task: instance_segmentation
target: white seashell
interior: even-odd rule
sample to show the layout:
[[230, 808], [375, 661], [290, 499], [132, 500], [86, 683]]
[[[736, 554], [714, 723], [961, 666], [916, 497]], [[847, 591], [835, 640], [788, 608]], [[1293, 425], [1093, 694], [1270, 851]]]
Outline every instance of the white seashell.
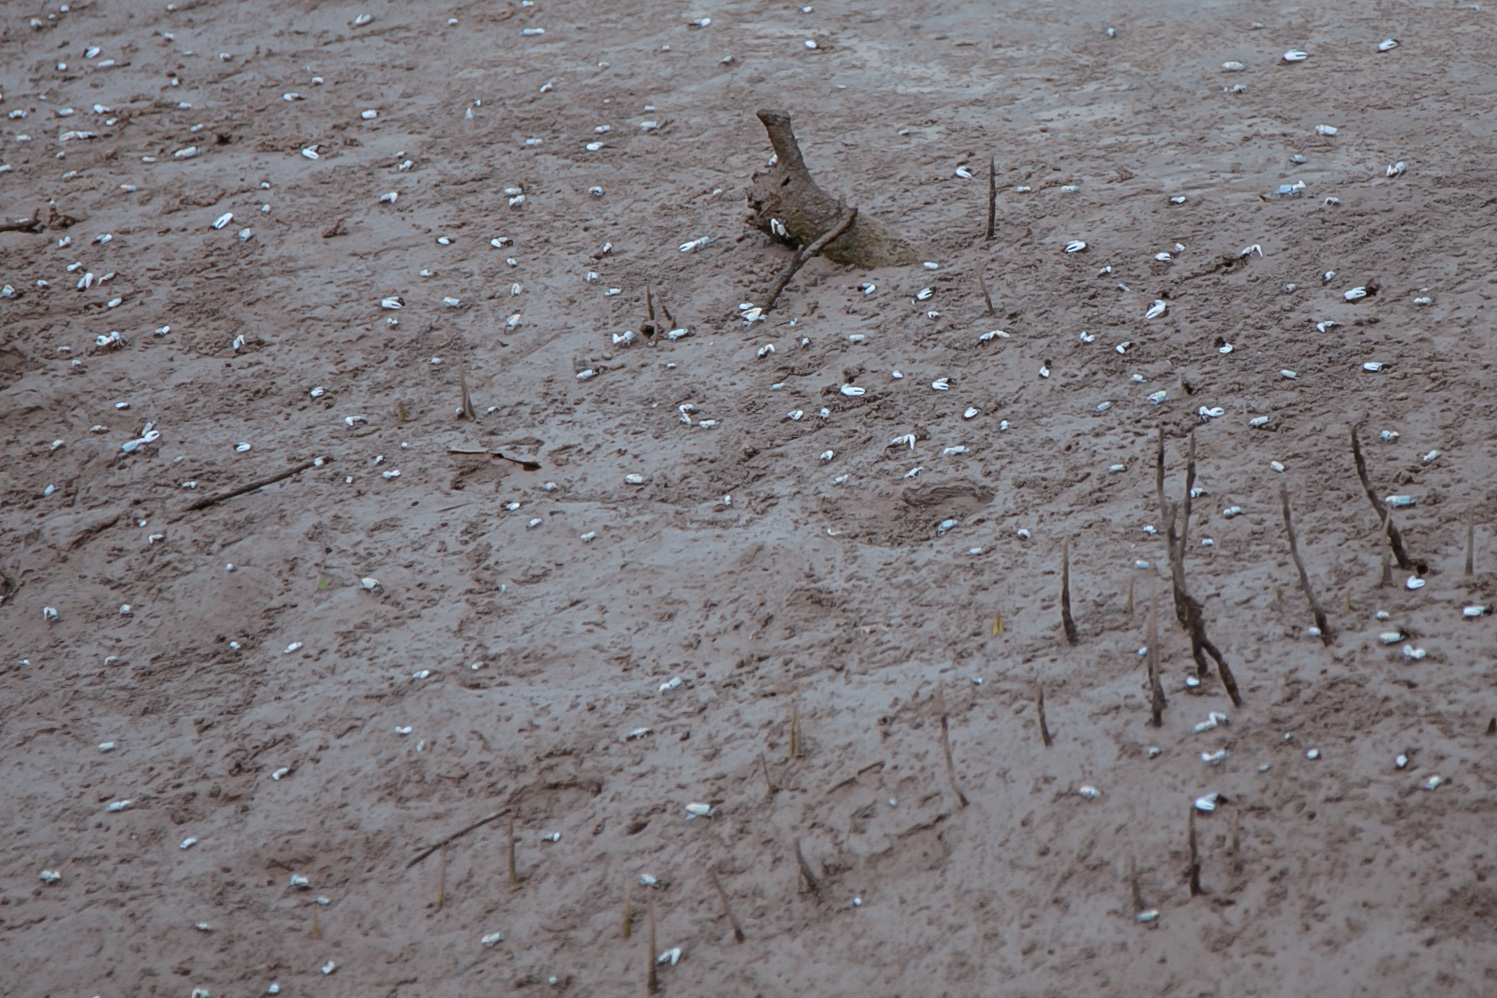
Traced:
[[1078, 795], [1087, 799], [1097, 799], [1100, 795], [1100, 791], [1095, 787], [1091, 785], [1081, 785], [1077, 791]]
[[1223, 516], [1228, 519], [1234, 518], [1244, 514], [1244, 510], [1238, 506], [1232, 506], [1223, 510]]
[[939, 391], [946, 391], [950, 389], [949, 377], [944, 376], [937, 379], [931, 383], [931, 389]]
[[1407, 495], [1390, 495], [1385, 498], [1385, 503], [1393, 508], [1411, 507], [1416, 505], [1417, 501], [1414, 497]]
[[1088, 244], [1084, 241], [1080, 240], [1072, 240], [1065, 245], [1064, 252], [1069, 253], [1076, 253], [1084, 251], [1088, 248]]
[[237, 233], [238, 241], [242, 243], [249, 241], [254, 235], [254, 230], [251, 228], [243, 228]]
[[51, 622], [56, 622], [59, 618], [59, 612], [54, 608], [49, 606], [43, 608], [43, 613], [44, 621]]
[[770, 343], [766, 343], [757, 350], [757, 357], [761, 359], [766, 356], [776, 352], [774, 345]]
[[952, 456], [969, 453], [969, 448], [963, 444], [943, 448], [942, 452], [942, 456]]
[[1170, 204], [1178, 205], [1186, 203], [1187, 197], [1183, 195], [1180, 195], [1169, 198]]
[[1377, 51], [1382, 52], [1390, 51], [1395, 48], [1400, 44], [1398, 40], [1393, 38], [1388, 38], [1379, 43], [1377, 47]]
[[1423, 781], [1422, 786], [1425, 790], [1432, 791], [1436, 789], [1445, 782], [1441, 776], [1434, 775]]
[[1382, 362], [1372, 361], [1370, 362], [1365, 362], [1362, 366], [1362, 370], [1375, 373], [1382, 371], [1384, 366]]
[[1160, 317], [1166, 314], [1168, 310], [1168, 303], [1161, 299], [1156, 299], [1151, 306], [1145, 313], [1145, 319], [1152, 319]]
[[1173, 262], [1173, 254], [1168, 252], [1160, 252], [1155, 254], [1154, 259], [1159, 262]]
[[308, 877], [302, 874], [292, 873], [289, 878], [289, 886], [294, 888], [305, 889], [310, 888], [310, 882]]
[[1320, 124], [1315, 127], [1316, 133], [1322, 136], [1334, 136], [1338, 134], [1339, 129], [1335, 126]]
[[938, 534], [944, 534], [958, 526], [960, 521], [956, 519], [947, 519], [938, 524], [937, 528]]
[[1245, 64], [1237, 61], [1227, 61], [1222, 64], [1222, 70], [1226, 72], [1240, 72], [1246, 69]]
[[1406, 172], [1407, 165], [1404, 161], [1400, 161], [1390, 165], [1386, 168], [1385, 175], [1390, 178], [1399, 176]]
[[44, 869], [40, 872], [39, 879], [46, 883], [50, 884], [55, 883], [61, 880], [62, 876], [60, 872], [48, 869]]
[[1096, 336], [1083, 330], [1078, 334], [1078, 338], [1081, 343], [1088, 344], [1096, 341]]
[[320, 159], [316, 146], [312, 146], [301, 149], [301, 155], [305, 158], [311, 160], [316, 160]]
[[387, 480], [392, 480], [401, 476], [401, 472], [397, 469], [393, 470], [389, 470], [381, 473], [381, 477]]
[[1417, 576], [1412, 576], [1407, 579], [1405, 584], [1406, 588], [1411, 591], [1423, 588], [1426, 584], [1426, 580]]
[[1214, 792], [1203, 796], [1196, 798], [1193, 805], [1197, 810], [1206, 813], [1214, 812], [1221, 798], [1219, 793]]
[[376, 110], [372, 109], [367, 109], [361, 112], [361, 118], [365, 120], [372, 120], [377, 118], [378, 114]]
[[596, 531], [589, 531], [589, 532], [582, 534], [579, 539], [584, 543], [588, 543], [596, 539], [597, 535]]
[[1282, 58], [1284, 62], [1291, 63], [1303, 61], [1308, 58], [1308, 53], [1301, 50], [1296, 50], [1292, 49], [1284, 53]]
[[505, 937], [504, 933], [500, 932], [495, 932], [484, 935], [480, 939], [481, 945], [485, 948], [491, 948], [498, 943], [504, 941]]
[[849, 384], [843, 384], [839, 390], [843, 396], [854, 397], [863, 396], [867, 390], [861, 387]]
[[664, 951], [659, 954], [656, 959], [656, 965], [668, 963], [673, 966], [678, 963], [682, 955], [682, 947], [675, 947]]
[[625, 484], [638, 485], [644, 484], [645, 480], [643, 475], [636, 473], [632, 473], [625, 476]]
[[819, 460], [824, 463], [829, 462], [834, 459], [835, 453], [833, 450], [826, 450], [820, 454]]
[[[1121, 355], [1125, 355], [1128, 349], [1132, 346], [1131, 341], [1123, 341], [1114, 347], [1115, 352]], [[1144, 380], [1141, 375], [1134, 375], [1133, 380], [1138, 381]]]
[[969, 420], [976, 417], [979, 413], [979, 410], [975, 407], [968, 407], [963, 413], [963, 419]]
[[680, 244], [678, 248], [682, 253], [691, 252], [711, 242], [711, 237], [705, 236]]
[[271, 777], [273, 781], [279, 781], [289, 775], [291, 771], [289, 767], [282, 767], [272, 772]]
[[1020, 528], [1016, 530], [1016, 537], [1021, 540], [1029, 540], [1032, 536], [1030, 531], [1026, 528]]
[[1368, 292], [1366, 286], [1358, 286], [1346, 291], [1343, 296], [1346, 301], [1354, 301], [1366, 297]]
[[1011, 338], [1009, 333], [999, 328], [980, 335], [978, 339], [979, 344], [989, 342], [995, 339], [1006, 339]]
[[1391, 645], [1396, 644], [1404, 639], [1406, 635], [1401, 631], [1391, 631], [1387, 632], [1382, 632], [1379, 636], [1380, 643], [1384, 645]]
[[1110, 473], [1120, 473], [1126, 471], [1126, 465], [1122, 464], [1116, 464], [1109, 466], [1108, 471]]
[[201, 154], [201, 150], [195, 146], [190, 146], [178, 150], [173, 154], [173, 158], [178, 159], [184, 159], [193, 158]]
[[234, 217], [232, 213], [224, 213], [213, 222], [211, 227], [216, 230], [221, 230], [232, 221]]
[[1424, 455], [1421, 459], [1423, 463], [1427, 464], [1432, 462], [1440, 457], [1442, 452], [1438, 450], [1432, 450]]
[[1312, 748], [1306, 752], [1306, 758], [1313, 761], [1320, 758], [1320, 753], [1318, 749], [1314, 749]]
[[1425, 658], [1428, 652], [1423, 648], [1405, 644], [1402, 650], [1402, 654], [1405, 659], [1417, 661]]
[[905, 473], [903, 477], [906, 479], [912, 479], [918, 476], [924, 470], [923, 466], [919, 467], [916, 467]]
[[1271, 469], [1281, 473], [1285, 471], [1285, 465], [1281, 462], [1275, 460], [1270, 462]]
[[674, 691], [683, 685], [683, 680], [679, 677], [674, 677], [664, 683], [660, 684], [658, 691], [662, 693]]
[[371, 577], [364, 577], [360, 579], [359, 587], [364, 590], [373, 592], [379, 589], [381, 585], [378, 579]]
[[388, 310], [397, 310], [404, 307], [404, 303], [403, 298], [396, 296], [392, 296], [380, 300], [380, 308]]
[[747, 322], [762, 321], [766, 318], [763, 313], [763, 309], [758, 307], [751, 307], [751, 308], [741, 311], [740, 316]]
[[1162, 403], [1168, 399], [1168, 394], [1166, 390], [1161, 390], [1148, 395], [1147, 400], [1152, 404], [1157, 405]]
[[688, 813], [688, 817], [712, 817], [715, 813], [715, 809], [708, 804], [702, 803], [690, 803], [685, 806]]
[[106, 811], [115, 813], [125, 811], [132, 807], [134, 801], [131, 799], [123, 799], [110, 802], [106, 807]]
[[818, 48], [817, 42], [811, 39], [808, 39], [803, 42], [804, 47], [809, 50], [814, 50]]
[[925, 287], [916, 293], [915, 298], [916, 301], [924, 301], [929, 299], [933, 296], [934, 290], [929, 287]]
[[1210, 765], [1217, 766], [1226, 759], [1229, 758], [1231, 753], [1225, 749], [1220, 749], [1213, 753], [1201, 753], [1201, 760]]
[[1405, 754], [1400, 754], [1395, 757], [1395, 766], [1399, 769], [1404, 769], [1407, 765], [1409, 761], [1409, 757]]
[[576, 374], [576, 379], [579, 381], [585, 381], [596, 377], [598, 372], [594, 369], [586, 369]]
[[1433, 297], [1423, 296], [1425, 297], [1417, 297], [1413, 299], [1413, 304], [1417, 306], [1427, 306], [1433, 304]]
[[319, 968], [320, 972], [325, 976], [334, 973], [338, 966], [335, 961], [330, 960]]
[[914, 449], [916, 442], [915, 434], [910, 433], [892, 438], [886, 446], [886, 449], [903, 446], [907, 446], [910, 450]]
[[1463, 608], [1463, 617], [1470, 619], [1478, 618], [1492, 613], [1492, 607], [1488, 605], [1468, 605]]
[[1225, 409], [1222, 407], [1210, 407], [1202, 406], [1198, 408], [1198, 416], [1204, 421], [1213, 418], [1218, 418], [1225, 415]]

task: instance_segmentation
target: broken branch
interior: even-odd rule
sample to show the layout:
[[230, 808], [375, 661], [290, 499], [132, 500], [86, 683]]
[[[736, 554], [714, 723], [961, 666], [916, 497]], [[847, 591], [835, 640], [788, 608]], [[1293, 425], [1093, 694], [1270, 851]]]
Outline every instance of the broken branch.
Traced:
[[762, 308], [765, 313], [771, 310], [779, 296], [795, 273], [810, 259], [823, 251], [828, 244], [843, 234], [853, 225], [858, 213], [857, 208], [844, 208], [841, 215], [835, 225], [797, 253], [780, 273], [768, 294], [766, 301]]

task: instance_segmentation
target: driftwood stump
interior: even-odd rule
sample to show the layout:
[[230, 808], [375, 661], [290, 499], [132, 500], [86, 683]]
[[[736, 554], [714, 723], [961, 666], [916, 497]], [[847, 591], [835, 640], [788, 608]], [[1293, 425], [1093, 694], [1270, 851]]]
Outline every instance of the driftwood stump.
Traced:
[[[775, 110], [760, 110], [756, 114], [765, 127], [777, 158], [771, 169], [754, 174], [748, 195], [749, 225], [794, 248], [804, 247], [835, 228], [844, 216], [845, 206], [817, 185], [810, 175], [793, 132], [790, 114]], [[924, 249], [884, 223], [859, 211], [850, 229], [824, 246], [820, 254], [836, 262], [866, 268], [915, 264], [926, 256]]]

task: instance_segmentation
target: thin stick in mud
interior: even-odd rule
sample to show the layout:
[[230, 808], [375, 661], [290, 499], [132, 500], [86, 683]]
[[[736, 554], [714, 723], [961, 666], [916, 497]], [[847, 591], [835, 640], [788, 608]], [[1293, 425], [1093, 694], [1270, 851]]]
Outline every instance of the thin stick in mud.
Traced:
[[1069, 544], [1068, 540], [1063, 542], [1060, 599], [1060, 605], [1063, 629], [1068, 644], [1074, 646], [1078, 644], [1079, 640], [1078, 632], [1072, 615], [1070, 589], [1070, 577]]
[[1419, 569], [1423, 575], [1424, 566], [1413, 563], [1407, 553], [1402, 536], [1394, 524], [1383, 503], [1377, 498], [1377, 494], [1371, 483], [1364, 455], [1361, 446], [1357, 427], [1351, 426], [1351, 444], [1357, 473], [1366, 495], [1375, 510], [1384, 521], [1384, 530], [1391, 550], [1400, 570]]
[[741, 943], [745, 941], [745, 934], [733, 910], [728, 896], [719, 879], [715, 870], [709, 869], [708, 874], [712, 885], [718, 895], [727, 918], [732, 928], [736, 942]]
[[647, 927], [647, 993], [654, 995], [660, 991], [657, 970], [656, 925], [655, 899], [652, 894], [648, 902]]
[[510, 814], [507, 823], [506, 837], [507, 843], [508, 873], [508, 882], [512, 885], [518, 884], [516, 853], [516, 840], [514, 832], [514, 821], [513, 814]]
[[[407, 863], [407, 869], [413, 867], [433, 853], [466, 834], [491, 822], [508, 813], [508, 809], [503, 809], [482, 818], [445, 837], [433, 845], [423, 850]], [[512, 834], [513, 820], [511, 816], [510, 825]]]
[[1464, 577], [1471, 577], [1474, 573], [1474, 521], [1468, 521], [1466, 539], [1466, 549], [1464, 565]]
[[759, 760], [761, 764], [761, 769], [766, 784], [768, 796], [773, 797], [777, 789], [771, 778], [763, 753], [759, 753]]
[[445, 846], [439, 850], [438, 890], [434, 910], [441, 911], [444, 906], [446, 899], [447, 857], [448, 853]]
[[781, 272], [769, 292], [762, 311], [766, 313], [771, 310], [786, 286], [800, 268], [813, 257], [820, 253], [827, 245], [845, 233], [855, 222], [858, 212], [857, 208], [844, 208], [837, 223], [813, 242], [799, 251]]
[[267, 478], [195, 501], [184, 508], [183, 513], [200, 510], [279, 482], [312, 468], [334, 461], [333, 457], [323, 457], [305, 461], [289, 469]]
[[822, 895], [820, 882], [811, 869], [803, 854], [800, 839], [796, 837], [793, 841], [793, 851], [799, 873], [804, 885], [817, 900], [821, 899]]
[[984, 300], [987, 315], [992, 315], [996, 312], [993, 303], [985, 278], [985, 267], [979, 270], [978, 278], [980, 290]]
[[1148, 626], [1147, 635], [1147, 660], [1148, 680], [1150, 691], [1151, 723], [1155, 728], [1162, 727], [1162, 715], [1167, 703], [1162, 686], [1158, 644], [1159, 639], [1157, 593], [1157, 581], [1151, 577]]
[[1044, 690], [1041, 682], [1036, 681], [1034, 687], [1036, 711], [1039, 728], [1044, 747], [1049, 748], [1054, 744], [1048, 727], [1045, 708]]
[[1200, 882], [1201, 865], [1198, 851], [1196, 827], [1196, 813], [1194, 807], [1189, 810], [1188, 823], [1189, 866], [1188, 871], [1189, 890], [1192, 897], [1201, 895], [1203, 891]]
[[1298, 549], [1296, 534], [1292, 523], [1291, 510], [1287, 489], [1281, 485], [1280, 494], [1282, 513], [1291, 555], [1297, 570], [1301, 587], [1308, 602], [1322, 641], [1324, 645], [1329, 646], [1333, 643], [1333, 635], [1325, 613], [1312, 589], [1309, 577]]
[[988, 175], [987, 210], [985, 240], [990, 243], [995, 237], [996, 208], [996, 175], [995, 158], [990, 156]]
[[626, 884], [626, 894], [624, 903], [621, 933], [623, 938], [627, 940], [631, 938], [633, 914], [632, 905], [633, 883]]
[[461, 418], [476, 422], [476, 414], [473, 407], [465, 371], [465, 360], [460, 360], [459, 371], [461, 394]]
[[951, 788], [958, 798], [961, 807], [966, 807], [969, 803], [968, 799], [958, 786], [956, 780], [949, 736], [949, 723], [943, 694], [938, 691], [941, 732], [941, 744], [947, 776]]

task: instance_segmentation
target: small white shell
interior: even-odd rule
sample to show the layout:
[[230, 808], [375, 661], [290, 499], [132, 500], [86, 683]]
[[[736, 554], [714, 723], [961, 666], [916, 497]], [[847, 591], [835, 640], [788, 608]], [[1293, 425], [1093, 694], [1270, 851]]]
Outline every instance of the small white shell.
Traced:
[[839, 390], [842, 395], [850, 397], [856, 397], [864, 395], [867, 390], [861, 387], [849, 384], [843, 384]]
[[1147, 400], [1152, 404], [1157, 405], [1162, 403], [1168, 399], [1168, 394], [1166, 390], [1161, 390], [1148, 395]]
[[1338, 134], [1338, 127], [1324, 124], [1318, 124], [1315, 129], [1316, 133], [1322, 136], [1334, 136]]
[[301, 155], [305, 158], [311, 160], [316, 160], [320, 159], [316, 146], [311, 146], [301, 149]]
[[1357, 286], [1346, 291], [1343, 296], [1345, 300], [1350, 301], [1358, 300], [1367, 296], [1368, 292], [1366, 286]]
[[996, 329], [980, 335], [978, 339], [978, 343], [986, 343], [998, 338], [1006, 339], [1011, 338], [1009, 333], [1000, 329]]
[[1078, 795], [1088, 799], [1097, 799], [1100, 795], [1100, 791], [1095, 787], [1091, 785], [1083, 785], [1077, 789]]
[[1409, 591], [1417, 590], [1425, 587], [1426, 580], [1417, 576], [1410, 576], [1406, 581], [1405, 586]]
[[1400, 44], [1398, 40], [1393, 38], [1388, 38], [1378, 44], [1377, 49], [1380, 53], [1390, 51], [1395, 48]]
[[1072, 254], [1084, 251], [1088, 248], [1088, 244], [1084, 241], [1080, 240], [1072, 240], [1065, 245], [1064, 252]]
[[1193, 804], [1196, 810], [1206, 813], [1212, 812], [1216, 809], [1220, 796], [1218, 793], [1214, 792], [1203, 796], [1196, 798]]
[[689, 817], [712, 817], [715, 813], [715, 809], [708, 804], [702, 803], [687, 803], [686, 808]]
[[194, 837], [186, 837], [178, 845], [179, 850], [185, 850], [189, 849], [200, 841]]
[[975, 407], [968, 407], [963, 413], [963, 419], [969, 420], [974, 418], [979, 414], [979, 410]]
[[974, 175], [968, 167], [964, 166], [960, 166], [954, 171], [957, 178], [964, 179], [972, 179]]
[[1441, 776], [1437, 775], [1433, 775], [1422, 783], [1423, 789], [1431, 791], [1436, 789], [1445, 782]]
[[1390, 178], [1399, 176], [1406, 172], [1407, 165], [1403, 160], [1387, 166], [1385, 171], [1385, 175]]
[[1308, 53], [1301, 50], [1292, 49], [1285, 52], [1282, 58], [1284, 62], [1291, 63], [1303, 61], [1308, 58]]
[[824, 463], [829, 462], [835, 458], [835, 451], [829, 449], [821, 453], [819, 457], [819, 460]]
[[931, 389], [938, 391], [945, 391], [949, 390], [950, 386], [949, 382], [950, 380], [949, 376], [944, 376], [937, 379], [931, 383]]
[[1238, 61], [1228, 61], [1223, 63], [1221, 67], [1224, 72], [1240, 72], [1246, 69], [1246, 65]]
[[481, 937], [480, 942], [484, 948], [491, 948], [498, 943], [504, 941], [505, 936], [503, 932], [493, 932], [485, 935]]
[[1168, 303], [1161, 299], [1156, 299], [1145, 314], [1145, 319], [1152, 319], [1160, 317], [1166, 314], [1168, 310]]
[[1375, 373], [1382, 371], [1384, 366], [1382, 362], [1371, 361], [1363, 363], [1362, 370]]
[[221, 230], [233, 220], [234, 215], [230, 212], [220, 216], [213, 222], [211, 227], [216, 230]]
[[1424, 659], [1428, 653], [1424, 648], [1406, 644], [1402, 650], [1402, 654], [1405, 659], [1416, 661]]
[[289, 886], [294, 888], [305, 889], [310, 888], [310, 882], [308, 877], [302, 874], [292, 873], [289, 878]]
[[1232, 506], [1223, 510], [1223, 517], [1230, 519], [1244, 514], [1244, 510], [1238, 506]]

